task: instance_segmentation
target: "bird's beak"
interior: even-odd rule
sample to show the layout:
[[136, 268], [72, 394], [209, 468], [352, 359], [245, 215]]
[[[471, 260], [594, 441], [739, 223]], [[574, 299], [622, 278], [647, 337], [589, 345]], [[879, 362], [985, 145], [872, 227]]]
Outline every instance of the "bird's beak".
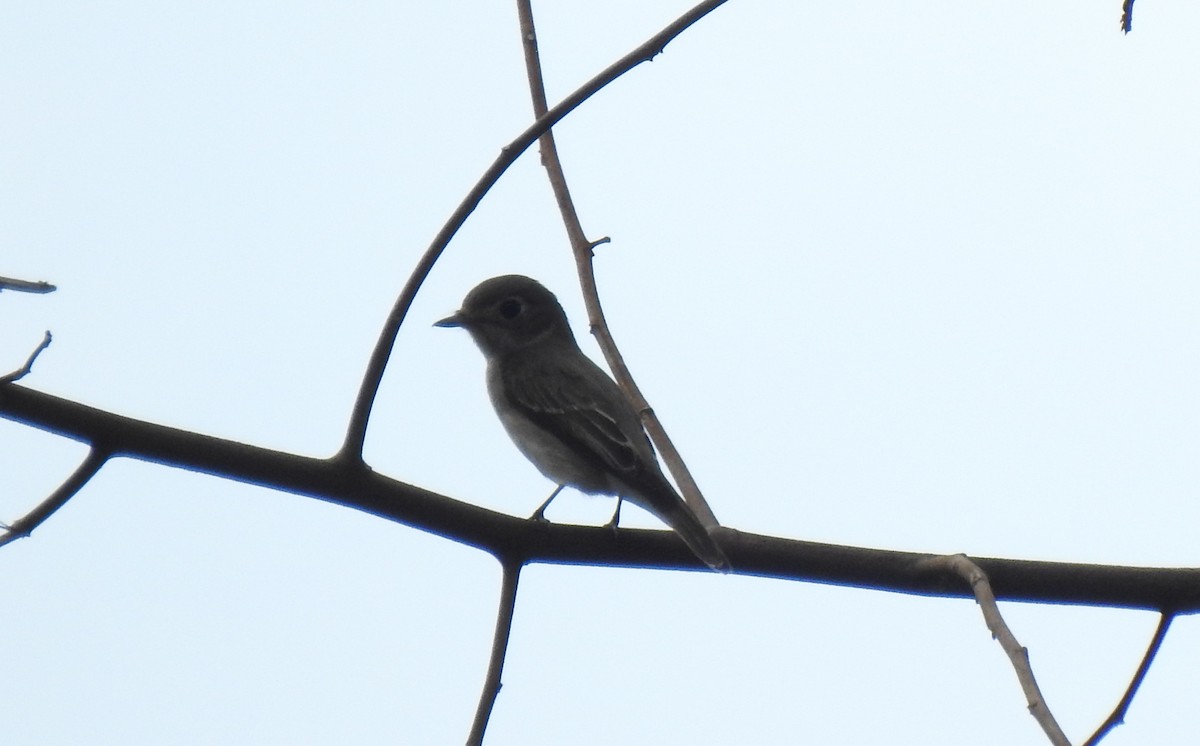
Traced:
[[466, 326], [466, 319], [461, 311], [458, 311], [453, 314], [434, 323], [433, 326], [449, 328], [462, 327]]

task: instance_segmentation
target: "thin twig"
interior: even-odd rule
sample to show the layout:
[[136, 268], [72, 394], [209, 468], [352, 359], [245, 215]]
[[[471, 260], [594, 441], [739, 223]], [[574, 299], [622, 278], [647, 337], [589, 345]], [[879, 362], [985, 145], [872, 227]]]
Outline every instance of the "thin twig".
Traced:
[[402, 324], [418, 290], [451, 239], [487, 193], [512, 163], [546, 131], [598, 91], [639, 64], [650, 59], [676, 36], [705, 14], [725, 1], [709, 0], [685, 14], [634, 50], [606, 68], [540, 117], [514, 140], [502, 149], [500, 154], [467, 194], [422, 255], [388, 316], [368, 363], [351, 415], [346, 436], [337, 459], [345, 461], [360, 461], [371, 409], [379, 388], [387, 362]]
[[1037, 684], [1029, 661], [1028, 650], [1019, 644], [1002, 617], [988, 578], [981, 568], [964, 554], [958, 554], [930, 558], [924, 561], [925, 568], [949, 571], [955, 573], [969, 584], [982, 611], [987, 627], [1009, 657], [1028, 702], [1028, 708], [1054, 746], [1071, 746], [1069, 741], [1055, 720], [1043, 697]]
[[1139, 666], [1132, 679], [1123, 697], [1114, 710], [1091, 737], [1082, 746], [1095, 746], [1111, 730], [1124, 722], [1124, 718], [1167, 633], [1174, 616], [1172, 612], [1163, 612], [1156, 630]]
[[52, 336], [50, 332], [46, 331], [42, 340], [29, 356], [23, 366], [17, 370], [0, 377], [0, 384], [12, 383], [22, 378], [30, 373], [33, 365], [37, 358], [52, 342]]
[[53, 292], [57, 289], [55, 285], [42, 281], [29, 281], [4, 277], [0, 277], [0, 291], [7, 290], [11, 290], [20, 292], [39, 293], [43, 294]]
[[501, 679], [511, 628], [521, 567], [519, 562], [502, 559], [502, 584], [492, 648], [488, 669], [470, 734], [467, 741], [468, 746], [478, 746], [482, 744], [491, 713], [502, 684]]
[[[636, 411], [640, 413], [645, 427], [680, 489], [685, 500], [706, 527], [711, 528], [719, 524], [681, 456], [661, 423], [634, 380], [610, 332], [600, 302], [594, 273], [592, 248], [606, 239], [594, 242], [587, 239], [574, 205], [558, 153], [552, 129], [540, 136], [541, 156], [572, 247], [590, 327], [615, 378]], [[528, 80], [535, 116], [542, 117], [548, 109], [530, 0], [517, 0], [518, 11]], [[726, 1], [718, 0], [699, 4], [683, 17], [688, 20], [681, 31]], [[663, 49], [659, 47], [644, 59], [648, 60]]]
[[0, 537], [0, 547], [20, 538], [24, 538], [28, 536], [55, 512], [69, 501], [99, 470], [108, 459], [108, 453], [93, 446], [87, 456], [77, 469], [49, 496], [29, 513], [10, 524]]

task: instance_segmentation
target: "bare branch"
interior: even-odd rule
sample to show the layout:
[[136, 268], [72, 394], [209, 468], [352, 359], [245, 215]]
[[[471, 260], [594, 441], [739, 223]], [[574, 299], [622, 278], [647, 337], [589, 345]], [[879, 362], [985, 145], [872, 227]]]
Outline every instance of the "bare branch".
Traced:
[[1148, 648], [1123, 697], [1114, 710], [1091, 737], [1085, 742], [1083, 746], [1095, 746], [1111, 730], [1124, 722], [1124, 718], [1165, 637], [1171, 623], [1174, 617], [1174, 613], [1163, 613]]
[[501, 679], [511, 628], [521, 567], [521, 563], [504, 560], [502, 564], [503, 571], [501, 592], [490, 660], [488, 669], [470, 734], [467, 741], [468, 746], [481, 746], [490, 716], [502, 684]]
[[[86, 443], [111, 453], [325, 500], [432, 533], [516, 562], [669, 569], [710, 572], [672, 531], [624, 529], [616, 535], [606, 528], [543, 523], [492, 511], [389, 478], [348, 460], [310, 458], [235, 442], [121, 416], [15, 384], [0, 386], [0, 416]], [[972, 597], [959, 578], [931, 571], [926, 563], [936, 555], [823, 544], [717, 528], [714, 533], [733, 564], [735, 574], [833, 584], [929, 596]], [[999, 599], [1173, 611], [1180, 614], [1200, 612], [1200, 569], [1127, 567], [1005, 559], [975, 558]]]
[[980, 567], [964, 554], [957, 554], [928, 559], [925, 564], [931, 569], [939, 569], [955, 573], [968, 583], [980, 607], [988, 628], [1010, 659], [1027, 699], [1029, 710], [1041, 726], [1052, 744], [1056, 746], [1071, 746], [1069, 741], [1055, 720], [1044, 699], [1036, 682], [1030, 663], [1027, 649], [1020, 645], [1003, 619], [987, 576]]
[[78, 468], [49, 496], [29, 513], [5, 527], [5, 531], [0, 536], [0, 547], [18, 539], [27, 537], [46, 520], [74, 496], [99, 470], [107, 460], [107, 454], [93, 447]]
[[30, 373], [33, 365], [37, 358], [52, 342], [52, 336], [50, 332], [46, 331], [42, 340], [29, 356], [23, 366], [17, 370], [0, 377], [0, 384], [12, 383], [22, 378]]
[[361, 454], [371, 409], [397, 335], [418, 290], [453, 236], [508, 167], [546, 131], [597, 92], [642, 62], [652, 59], [663, 47], [697, 20], [725, 1], [710, 0], [697, 6], [653, 36], [644, 43], [599, 73], [540, 117], [514, 140], [502, 149], [500, 154], [475, 184], [440, 230], [417, 264], [390, 313], [370, 358], [352, 412], [345, 440], [337, 458], [348, 463], [361, 462]]
[[[720, 525], [678, 451], [634, 380], [617, 346], [606, 321], [599, 299], [592, 262], [594, 246], [609, 240], [588, 241], [572, 199], [552, 130], [548, 130], [540, 136], [541, 156], [572, 247], [590, 327], [616, 380], [634, 408], [641, 416], [647, 431], [679, 487], [684, 499], [708, 529]], [[528, 80], [535, 116], [542, 117], [548, 110], [530, 0], [518, 0], [517, 4]], [[701, 3], [688, 13], [688, 26], [721, 4], [723, 1]]]
[[0, 277], [0, 291], [7, 290], [43, 294], [53, 292], [57, 289], [55, 285], [42, 281], [29, 281], [4, 277]]

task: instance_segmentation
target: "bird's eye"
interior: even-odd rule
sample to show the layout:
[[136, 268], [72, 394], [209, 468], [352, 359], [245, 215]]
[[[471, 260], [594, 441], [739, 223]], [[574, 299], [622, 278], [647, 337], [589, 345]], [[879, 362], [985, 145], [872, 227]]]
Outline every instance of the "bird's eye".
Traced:
[[516, 318], [522, 312], [523, 308], [522, 304], [517, 298], [510, 298], [501, 302], [498, 308], [500, 315], [505, 319], [510, 320]]

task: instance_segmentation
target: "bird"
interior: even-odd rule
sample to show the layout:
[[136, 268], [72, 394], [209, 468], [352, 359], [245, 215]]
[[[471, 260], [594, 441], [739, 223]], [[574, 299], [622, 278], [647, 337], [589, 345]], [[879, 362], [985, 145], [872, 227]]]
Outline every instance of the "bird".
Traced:
[[468, 293], [459, 310], [433, 325], [466, 329], [485, 357], [488, 395], [509, 437], [528, 460], [558, 487], [533, 517], [541, 518], [541, 512], [562, 488], [571, 487], [587, 494], [615, 496], [624, 499], [642, 507], [670, 526], [700, 560], [714, 570], [726, 572], [731, 569], [723, 550], [663, 474], [637, 413], [613, 379], [579, 349], [566, 315], [555, 295], [536, 280], [522, 275], [504, 275], [485, 280]]

